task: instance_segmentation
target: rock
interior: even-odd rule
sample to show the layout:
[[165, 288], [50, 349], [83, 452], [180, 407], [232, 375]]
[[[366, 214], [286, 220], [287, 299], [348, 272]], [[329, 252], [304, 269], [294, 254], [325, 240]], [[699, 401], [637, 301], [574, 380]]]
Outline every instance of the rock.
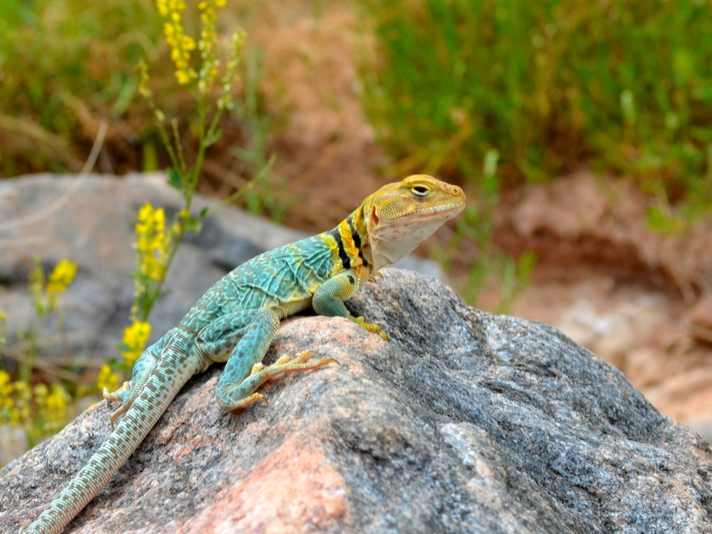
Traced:
[[[385, 270], [384, 279], [367, 287], [347, 303], [354, 311], [383, 326], [392, 339], [389, 344], [342, 318], [298, 317], [285, 321], [266, 361], [309, 348], [342, 364], [273, 380], [262, 389], [269, 401], [232, 414], [221, 411], [213, 398], [220, 368], [212, 369], [190, 381], [149, 436], [109, 484], [72, 524], [71, 533], [149, 532], [154, 533], [224, 532], [441, 533], [631, 533], [712, 532], [712, 450], [694, 432], [655, 410], [621, 373], [550, 326], [505, 316], [493, 316], [465, 306], [447, 286], [405, 271]], [[0, 532], [15, 532], [30, 522], [109, 434], [109, 405], [103, 402], [84, 413], [65, 430], [0, 471]]]
[[[81, 354], [99, 364], [109, 357], [119, 357], [115, 346], [122, 338], [133, 299], [133, 282], [129, 277], [136, 266], [132, 247], [137, 210], [148, 201], [172, 214], [181, 208], [180, 194], [166, 184], [165, 176], [158, 174], [131, 174], [123, 177], [91, 176], [84, 179], [62, 178], [47, 174], [0, 181], [0, 308], [8, 314], [8, 342], [12, 347], [21, 332], [29, 330], [34, 314], [26, 282], [33, 257], [40, 258], [47, 272], [64, 257], [78, 264], [77, 276], [64, 297], [64, 326], [67, 331], [68, 345], [59, 337], [55, 318], [45, 321], [39, 333], [42, 343], [41, 357], [66, 361], [66, 348], [74, 355]], [[307, 235], [253, 216], [228, 206], [208, 218], [199, 237], [188, 234], [169, 272], [165, 286], [171, 293], [158, 301], [151, 314], [153, 342], [176, 324], [205, 291], [227, 272], [261, 252], [301, 239]], [[433, 261], [410, 256], [400, 265], [432, 276], [445, 277]], [[217, 203], [197, 195], [193, 204], [195, 214], [205, 207], [215, 208]], [[360, 199], [353, 199], [354, 210]]]
[[690, 422], [688, 426], [694, 431], [698, 433], [703, 439], [709, 443], [712, 443], [712, 418], [703, 418]]

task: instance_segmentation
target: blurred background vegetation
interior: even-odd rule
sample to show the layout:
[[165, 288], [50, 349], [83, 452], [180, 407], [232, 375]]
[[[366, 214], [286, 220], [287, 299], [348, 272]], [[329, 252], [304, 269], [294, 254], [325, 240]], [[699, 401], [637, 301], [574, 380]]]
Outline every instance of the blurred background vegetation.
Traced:
[[155, 59], [160, 52], [157, 47], [162, 30], [157, 10], [152, 2], [142, 1], [87, 3], [75, 0], [1, 0], [0, 28], [0, 170], [5, 177], [40, 171], [67, 172], [79, 170], [91, 146], [99, 117], [109, 118], [120, 135], [109, 140], [116, 172], [124, 172], [140, 167], [140, 152], [143, 121], [151, 120], [145, 104], [135, 97], [138, 83], [135, 65], [143, 56]]
[[712, 5], [703, 1], [627, 0], [588, 1], [570, 0], [449, 0], [364, 0], [384, 56], [378, 70], [365, 77], [368, 90], [364, 102], [385, 146], [409, 170], [423, 167], [434, 173], [476, 176], [487, 150], [496, 149], [500, 155], [501, 176], [506, 183], [549, 180], [586, 161], [597, 170], [632, 175], [646, 192], [663, 193], [673, 202], [684, 201], [699, 208], [708, 207], [712, 172]]
[[[390, 179], [419, 171], [463, 184], [471, 194], [468, 212], [458, 221], [453, 238], [433, 251], [447, 268], [462, 241], [475, 249], [476, 261], [469, 260], [461, 293], [474, 305], [486, 287], [499, 286], [503, 312], [523, 289], [536, 260], [529, 254], [513, 260], [492, 247], [493, 215], [502, 195], [524, 184], [549, 181], [585, 166], [600, 174], [624, 176], [650, 197], [648, 228], [670, 234], [687, 227], [712, 205], [712, 2], [659, 0], [543, 0], [536, 2], [521, 0], [287, 0], [259, 3], [231, 0], [217, 22], [223, 41], [240, 24], [249, 28], [256, 18], [275, 17], [275, 6], [319, 25], [326, 10], [335, 5], [357, 14], [355, 32], [362, 39], [358, 57], [345, 60], [357, 64], [359, 104], [387, 158], [371, 171]], [[137, 64], [143, 58], [151, 67], [151, 88], [161, 109], [179, 120], [181, 140], [189, 161], [199, 152], [193, 135], [199, 128], [199, 115], [189, 93], [177, 86], [158, 11], [153, 0], [107, 0], [98, 4], [74, 0], [0, 0], [0, 178], [44, 171], [75, 172], [82, 168], [103, 122], [110, 124], [95, 170], [110, 174], [163, 169], [170, 165], [145, 99], [139, 98]], [[221, 136], [205, 157], [200, 191], [226, 197], [255, 177], [260, 180], [241, 201], [251, 210], [315, 231], [337, 220], [346, 211], [313, 191], [301, 199], [287, 192], [290, 174], [274, 170], [300, 166], [299, 162], [273, 166], [280, 125], [293, 110], [279, 102], [279, 91], [291, 91], [287, 81], [266, 105], [260, 91], [262, 50], [248, 35], [237, 107], [220, 121]], [[197, 2], [187, 2], [186, 33], [196, 35], [200, 23]], [[308, 69], [313, 58], [293, 42], [294, 56]], [[328, 88], [321, 104], [324, 109], [341, 105]], [[288, 217], [293, 211], [312, 212], [308, 217]], [[323, 67], [313, 77], [330, 75]]]
[[[362, 17], [363, 32], [376, 38], [375, 53], [361, 64], [362, 104], [393, 164], [390, 173], [425, 171], [462, 181], [487, 181], [482, 162], [488, 152], [498, 155], [497, 171], [489, 190], [552, 179], [584, 163], [597, 170], [632, 176], [643, 190], [698, 212], [709, 207], [712, 172], [712, 7], [708, 1], [616, 0], [581, 2], [577, 0], [353, 0]], [[145, 104], [135, 96], [138, 82], [134, 66], [144, 56], [157, 68], [152, 74], [157, 95], [174, 80], [161, 38], [162, 27], [152, 0], [129, 0], [88, 3], [77, 0], [0, 0], [0, 171], [5, 178], [36, 171], [77, 172], [90, 149], [99, 117], [111, 121], [106, 155], [100, 163], [103, 171], [153, 170], [159, 166], [160, 152]], [[192, 111], [187, 100], [177, 93], [163, 99], [169, 112], [189, 117]], [[227, 124], [227, 137], [243, 138], [259, 128]], [[249, 8], [243, 3], [235, 7], [235, 17]]]

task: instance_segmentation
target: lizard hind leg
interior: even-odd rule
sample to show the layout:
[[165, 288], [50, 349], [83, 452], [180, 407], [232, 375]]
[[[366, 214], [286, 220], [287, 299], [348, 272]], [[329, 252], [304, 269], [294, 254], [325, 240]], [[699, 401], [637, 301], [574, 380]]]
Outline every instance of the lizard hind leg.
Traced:
[[246, 378], [236, 387], [243, 391], [240, 399], [235, 401], [231, 404], [229, 409], [233, 410], [246, 407], [256, 402], [267, 402], [264, 396], [260, 393], [255, 392], [261, 385], [280, 374], [287, 374], [295, 372], [315, 370], [330, 363], [340, 363], [333, 358], [326, 357], [308, 361], [311, 355], [315, 354], [314, 351], [307, 350], [294, 357], [287, 355], [282, 356], [274, 363], [268, 366], [259, 363], [254, 365], [249, 376]]
[[266, 402], [265, 397], [256, 391], [259, 386], [278, 374], [312, 370], [335, 361], [329, 357], [307, 362], [313, 352], [309, 351], [304, 352], [294, 358], [284, 356], [270, 366], [263, 366], [262, 361], [279, 327], [279, 318], [273, 311], [266, 309], [238, 311], [224, 316], [214, 321], [200, 332], [197, 343], [201, 352], [213, 361], [228, 361], [219, 380], [216, 392], [217, 402], [224, 410], [233, 410], [245, 407], [256, 402]]
[[167, 334], [158, 341], [146, 349], [139, 359], [135, 363], [132, 372], [132, 378], [131, 382], [125, 382], [120, 389], [114, 392], [109, 392], [105, 387], [103, 391], [103, 396], [107, 401], [112, 402], [120, 401], [122, 403], [120, 407], [112, 413], [110, 417], [111, 425], [113, 426], [117, 418], [129, 410], [135, 400], [139, 395], [157, 363], [161, 352], [168, 338]]
[[127, 411], [133, 403], [133, 399], [131, 397], [131, 387], [129, 382], [124, 382], [121, 388], [114, 392], [109, 392], [107, 388], [103, 388], [102, 394], [105, 400], [112, 402], [121, 401], [121, 406], [111, 414], [110, 421], [113, 428], [116, 418]]

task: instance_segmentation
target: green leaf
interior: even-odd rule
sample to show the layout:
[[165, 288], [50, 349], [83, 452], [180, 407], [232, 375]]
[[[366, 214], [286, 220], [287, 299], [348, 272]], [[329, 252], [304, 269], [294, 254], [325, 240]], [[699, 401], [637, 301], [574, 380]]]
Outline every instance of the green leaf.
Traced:
[[181, 174], [178, 170], [173, 168], [168, 168], [168, 184], [177, 190], [180, 191], [182, 190], [183, 178]]
[[207, 135], [203, 142], [205, 148], [209, 147], [219, 140], [222, 134], [222, 130], [215, 130], [213, 131]]

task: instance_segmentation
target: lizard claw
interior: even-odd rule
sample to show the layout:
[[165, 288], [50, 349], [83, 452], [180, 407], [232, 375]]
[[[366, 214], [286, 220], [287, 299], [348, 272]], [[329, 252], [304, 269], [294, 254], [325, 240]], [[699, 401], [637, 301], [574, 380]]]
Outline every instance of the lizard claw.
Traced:
[[369, 281], [375, 283], [377, 283], [377, 281], [382, 279], [384, 278], [382, 274], [380, 272], [376, 272], [369, 277]]
[[110, 402], [118, 401], [123, 400], [123, 396], [121, 394], [129, 390], [130, 388], [130, 382], [124, 382], [121, 388], [113, 392], [109, 392], [108, 388], [104, 387], [102, 392], [103, 398]]
[[255, 392], [237, 403], [230, 409], [235, 410], [240, 408], [244, 408], [248, 406], [257, 402], [262, 402], [268, 404], [267, 399], [260, 393]]
[[372, 333], [377, 334], [386, 341], [389, 341], [389, 337], [377, 324], [367, 323], [363, 317], [359, 316], [351, 319], [357, 324], [368, 331]]

